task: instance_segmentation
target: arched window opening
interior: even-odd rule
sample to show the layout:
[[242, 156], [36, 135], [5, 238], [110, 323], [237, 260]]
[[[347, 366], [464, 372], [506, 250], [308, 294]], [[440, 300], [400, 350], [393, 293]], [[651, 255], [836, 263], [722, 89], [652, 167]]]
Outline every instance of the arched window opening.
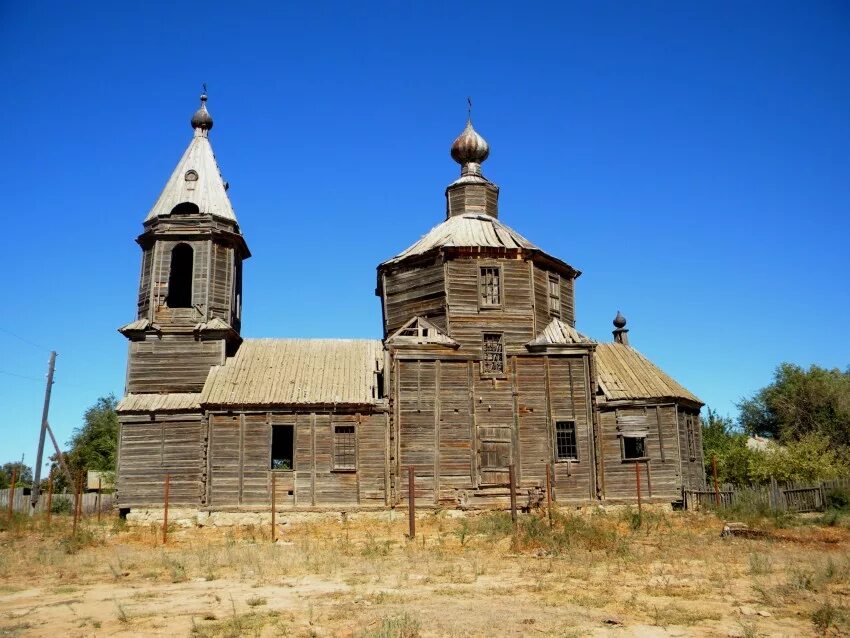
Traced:
[[171, 308], [189, 308], [192, 304], [193, 251], [190, 245], [182, 243], [175, 246], [172, 251], [168, 287], [167, 306]]
[[171, 215], [184, 215], [199, 214], [199, 208], [196, 204], [189, 202], [183, 202], [174, 207], [171, 212]]

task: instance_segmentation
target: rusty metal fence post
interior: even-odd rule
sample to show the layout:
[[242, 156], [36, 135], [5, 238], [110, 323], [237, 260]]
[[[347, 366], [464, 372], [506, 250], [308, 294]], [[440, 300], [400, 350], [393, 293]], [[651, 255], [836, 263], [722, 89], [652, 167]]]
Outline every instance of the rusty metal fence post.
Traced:
[[720, 494], [718, 485], [717, 468], [717, 460], [716, 455], [712, 454], [712, 468], [713, 482], [715, 497], [715, 503], [717, 507], [720, 507], [721, 502], [720, 498]]
[[409, 539], [415, 539], [415, 527], [416, 523], [415, 518], [415, 488], [414, 467], [409, 465], [408, 470], [408, 502], [409, 508]]
[[516, 485], [515, 468], [514, 464], [510, 464], [509, 467], [510, 500], [511, 516], [512, 523], [515, 527], [517, 523], [516, 491]]
[[99, 524], [101, 521], [102, 499], [102, 481], [101, 477], [98, 477], [97, 500], [97, 520]]
[[276, 505], [276, 474], [272, 471], [271, 482], [271, 541], [274, 543], [276, 539], [275, 515]]
[[639, 515], [642, 515], [641, 485], [640, 472], [640, 463], [634, 462], [636, 482], [637, 500], [638, 505]]
[[650, 458], [645, 461], [647, 488], [648, 497], [651, 499], [652, 497], [652, 484], [651, 479]]
[[552, 496], [551, 492], [552, 476], [552, 465], [547, 463], [546, 470], [546, 488], [547, 510], [547, 514], [549, 522], [549, 526], [553, 527], [552, 504]]
[[52, 508], [53, 486], [53, 468], [51, 468], [48, 480], [48, 488], [46, 519], [47, 525], [49, 526], [51, 522]]
[[80, 516], [82, 497], [82, 476], [80, 476], [77, 481], [75, 487], [74, 507], [72, 529], [72, 534], [76, 536]]
[[164, 484], [164, 506], [163, 529], [163, 533], [162, 540], [163, 544], [167, 544], [168, 520], [169, 490], [170, 490], [170, 474], [166, 474]]

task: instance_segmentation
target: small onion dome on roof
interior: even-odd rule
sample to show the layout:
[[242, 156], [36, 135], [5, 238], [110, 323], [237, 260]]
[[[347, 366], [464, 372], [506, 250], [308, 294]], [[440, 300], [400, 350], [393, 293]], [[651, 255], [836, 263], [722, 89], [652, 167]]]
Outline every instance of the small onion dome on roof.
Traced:
[[618, 309], [617, 314], [613, 321], [613, 325], [618, 329], [623, 329], [626, 325], [627, 322], [625, 317], [621, 313]]
[[465, 173], [470, 170], [476, 173], [480, 173], [480, 164], [488, 158], [489, 154], [489, 146], [485, 139], [473, 129], [471, 119], [468, 119], [466, 126], [462, 132], [454, 141], [451, 147], [451, 156], [462, 168], [462, 172]]
[[197, 111], [193, 115], [191, 119], [191, 124], [194, 130], [209, 131], [213, 126], [213, 119], [206, 107], [207, 95], [205, 93], [200, 96], [201, 104]]

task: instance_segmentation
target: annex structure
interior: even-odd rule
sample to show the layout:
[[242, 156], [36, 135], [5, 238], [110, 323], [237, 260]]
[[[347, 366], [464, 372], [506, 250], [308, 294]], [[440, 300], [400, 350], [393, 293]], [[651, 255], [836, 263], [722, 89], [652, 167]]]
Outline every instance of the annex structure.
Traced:
[[629, 345], [625, 319], [617, 312], [613, 342], [596, 342], [575, 330], [574, 292], [579, 270], [542, 250], [499, 220], [498, 187], [481, 174], [490, 149], [469, 121], [450, 149], [461, 176], [446, 188], [446, 218], [406, 250], [378, 265], [376, 292], [381, 301], [384, 339], [242, 339], [242, 262], [250, 256], [208, 139], [213, 123], [204, 96], [191, 121], [194, 136], [147, 217], [137, 242], [143, 250], [136, 319], [119, 330], [129, 341], [126, 394], [119, 404], [120, 432], [117, 491], [121, 509], [160, 507], [164, 475], [170, 475], [171, 504], [208, 511], [267, 509], [273, 473], [280, 509], [324, 509], [387, 508], [406, 502], [407, 467], [415, 467], [418, 506], [498, 508], [507, 505], [509, 465], [514, 464], [520, 497], [544, 486], [547, 465], [553, 470], [553, 495], [559, 503], [634, 500], [636, 462], [645, 473], [644, 498], [665, 502], [680, 501], [683, 490], [704, 485], [700, 416], [701, 401]]

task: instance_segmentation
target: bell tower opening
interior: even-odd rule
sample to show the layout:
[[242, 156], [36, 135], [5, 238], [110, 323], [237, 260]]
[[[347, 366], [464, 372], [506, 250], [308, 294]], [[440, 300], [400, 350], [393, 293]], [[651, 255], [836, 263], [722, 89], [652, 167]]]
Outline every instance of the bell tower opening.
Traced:
[[191, 246], [181, 242], [173, 248], [171, 256], [171, 264], [169, 273], [168, 292], [166, 303], [169, 308], [190, 308], [192, 304], [192, 287], [194, 252]]

